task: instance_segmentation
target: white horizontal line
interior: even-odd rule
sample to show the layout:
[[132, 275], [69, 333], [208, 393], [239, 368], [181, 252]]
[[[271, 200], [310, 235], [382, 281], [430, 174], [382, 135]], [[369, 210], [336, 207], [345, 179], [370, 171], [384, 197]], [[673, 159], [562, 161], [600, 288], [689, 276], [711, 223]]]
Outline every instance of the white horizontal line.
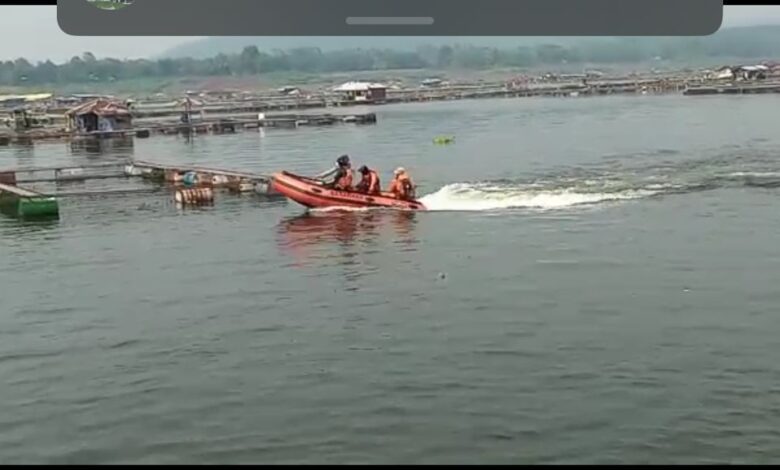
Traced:
[[345, 22], [349, 25], [414, 25], [416, 26], [431, 25], [435, 22], [433, 17], [347, 17]]

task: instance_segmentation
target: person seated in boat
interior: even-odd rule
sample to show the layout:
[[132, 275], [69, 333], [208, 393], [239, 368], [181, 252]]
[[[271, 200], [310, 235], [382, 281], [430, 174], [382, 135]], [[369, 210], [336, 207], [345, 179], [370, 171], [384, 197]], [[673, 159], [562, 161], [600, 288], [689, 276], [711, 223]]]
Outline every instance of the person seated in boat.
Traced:
[[351, 167], [344, 170], [341, 174], [335, 181], [333, 185], [333, 189], [341, 190], [346, 191], [354, 191], [352, 184], [353, 179], [353, 175]]
[[342, 155], [337, 159], [335, 167], [332, 168], [316, 176], [315, 179], [324, 181], [332, 176], [333, 179], [331, 183], [326, 183], [326, 185], [335, 189], [346, 190], [351, 190], [352, 186], [352, 174], [351, 163], [348, 155]]
[[367, 194], [376, 195], [380, 194], [381, 190], [380, 180], [376, 171], [371, 169], [364, 165], [359, 168], [361, 175], [361, 180], [358, 184], [355, 189], [359, 192]]
[[394, 171], [394, 178], [390, 185], [388, 192], [392, 193], [396, 198], [401, 199], [410, 200], [415, 199], [416, 186], [409, 175], [404, 168], [400, 167]]

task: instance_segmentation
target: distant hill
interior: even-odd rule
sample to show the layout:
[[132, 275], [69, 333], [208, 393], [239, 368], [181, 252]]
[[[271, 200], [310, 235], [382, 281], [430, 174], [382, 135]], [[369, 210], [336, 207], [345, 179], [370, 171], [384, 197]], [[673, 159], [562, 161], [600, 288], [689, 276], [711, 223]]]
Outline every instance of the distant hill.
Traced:
[[[650, 68], [661, 70], [748, 64], [766, 60], [780, 61], [780, 26], [754, 26], [728, 29], [706, 37], [685, 37], [487, 38], [440, 37], [436, 38], [363, 38], [341, 37], [317, 38], [211, 38], [179, 48], [166, 58], [133, 60], [99, 59], [89, 52], [58, 65], [49, 61], [32, 63], [22, 58], [12, 61], [0, 61], [0, 85], [12, 86], [78, 83], [112, 83], [120, 80], [193, 78], [198, 77], [256, 77], [274, 74], [285, 77], [318, 76], [325, 74], [399, 70], [478, 71], [506, 69], [569, 72], [582, 71], [591, 67]], [[197, 58], [187, 55], [188, 47], [197, 52]]]
[[414, 50], [422, 46], [437, 46], [464, 44], [502, 49], [512, 49], [523, 46], [530, 47], [546, 44], [556, 45], [568, 48], [621, 50], [629, 46], [643, 50], [643, 56], [648, 57], [678, 58], [682, 60], [707, 57], [752, 58], [780, 57], [780, 25], [739, 27], [724, 29], [711, 36], [703, 37], [633, 37], [629, 38], [603, 37], [359, 37], [214, 37], [183, 44], [167, 51], [157, 58], [179, 58], [183, 57], [204, 58], [213, 57], [221, 53], [232, 54], [240, 52], [245, 46], [255, 45], [262, 51], [284, 50], [315, 46], [324, 51], [351, 49], [377, 49]]
[[[422, 46], [437, 46], [463, 44], [488, 47], [511, 48], [522, 46], [532, 46], [550, 42], [551, 38], [533, 37], [473, 37], [444, 36], [440, 37], [214, 37], [194, 41], [177, 46], [164, 52], [160, 57], [169, 58], [189, 57], [202, 59], [215, 56], [221, 53], [230, 54], [239, 52], [246, 46], [255, 45], [262, 51], [285, 50], [303, 47], [318, 47], [324, 51], [351, 49], [378, 49], [413, 50]], [[577, 42], [578, 38], [554, 38], [554, 44], [569, 45]]]

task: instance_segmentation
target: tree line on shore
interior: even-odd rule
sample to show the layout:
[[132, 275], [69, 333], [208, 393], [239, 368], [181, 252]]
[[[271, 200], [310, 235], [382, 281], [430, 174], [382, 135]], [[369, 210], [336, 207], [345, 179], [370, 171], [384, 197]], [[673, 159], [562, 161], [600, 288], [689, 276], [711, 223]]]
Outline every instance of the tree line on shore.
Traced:
[[606, 64], [635, 63], [662, 59], [680, 62], [708, 57], [765, 57], [780, 53], [780, 30], [773, 30], [768, 33], [736, 40], [725, 38], [618, 38], [585, 41], [572, 45], [544, 44], [511, 48], [496, 48], [464, 45], [424, 46], [409, 51], [385, 49], [349, 49], [325, 51], [315, 47], [306, 47], [287, 50], [262, 51], [256, 46], [247, 46], [237, 54], [220, 54], [206, 59], [184, 58], [139, 59], [123, 60], [108, 58], [97, 58], [89, 51], [58, 65], [49, 60], [33, 64], [24, 58], [0, 61], [0, 85], [106, 82], [118, 80], [155, 77], [167, 78], [248, 75], [277, 72], [321, 73], [402, 69], [486, 69], [504, 67], [524, 67], [595, 63]]

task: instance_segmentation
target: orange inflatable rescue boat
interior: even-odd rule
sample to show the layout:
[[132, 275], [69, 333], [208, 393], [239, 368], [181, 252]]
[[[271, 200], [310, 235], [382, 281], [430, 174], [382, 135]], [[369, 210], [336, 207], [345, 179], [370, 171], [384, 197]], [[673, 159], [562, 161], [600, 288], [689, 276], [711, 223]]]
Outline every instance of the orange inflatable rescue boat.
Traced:
[[355, 208], [383, 207], [407, 210], [426, 210], [425, 206], [417, 200], [404, 200], [396, 198], [393, 194], [385, 192], [378, 194], [371, 195], [353, 191], [338, 190], [329, 188], [320, 181], [284, 171], [273, 175], [272, 180], [273, 190], [308, 208], [346, 207]]

